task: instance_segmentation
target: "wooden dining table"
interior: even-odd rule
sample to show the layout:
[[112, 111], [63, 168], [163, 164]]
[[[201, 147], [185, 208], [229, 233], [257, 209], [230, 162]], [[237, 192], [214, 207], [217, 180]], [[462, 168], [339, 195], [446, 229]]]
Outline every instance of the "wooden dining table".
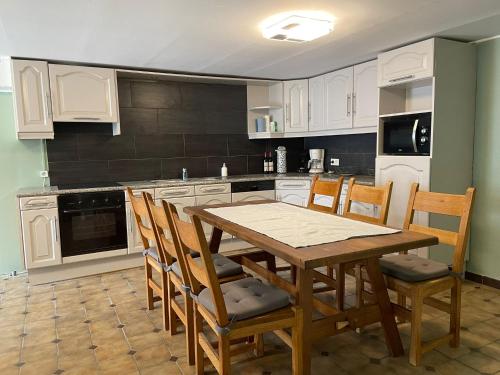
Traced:
[[[301, 374], [311, 374], [311, 350], [313, 342], [322, 338], [338, 334], [380, 321], [383, 328], [388, 349], [392, 356], [401, 356], [404, 352], [392, 307], [378, 259], [383, 255], [434, 245], [438, 243], [438, 239], [432, 236], [404, 230], [394, 234], [356, 238], [306, 247], [295, 248], [258, 232], [224, 219], [207, 211], [206, 208], [225, 207], [274, 203], [273, 199], [260, 201], [244, 202], [205, 206], [185, 207], [184, 212], [190, 216], [196, 215], [202, 221], [213, 226], [209, 249], [214, 253], [218, 252], [223, 231], [289, 263], [297, 268], [296, 280], [294, 284], [248, 259], [241, 257], [242, 264], [293, 295], [296, 302], [303, 310], [302, 343], [302, 356], [301, 367], [294, 372]], [[314, 281], [329, 282], [325, 275], [316, 269], [326, 266], [333, 266], [337, 264], [362, 264], [366, 269], [374, 299], [360, 307], [340, 311], [315, 296], [314, 291]], [[321, 318], [313, 317], [315, 311], [320, 313]]]

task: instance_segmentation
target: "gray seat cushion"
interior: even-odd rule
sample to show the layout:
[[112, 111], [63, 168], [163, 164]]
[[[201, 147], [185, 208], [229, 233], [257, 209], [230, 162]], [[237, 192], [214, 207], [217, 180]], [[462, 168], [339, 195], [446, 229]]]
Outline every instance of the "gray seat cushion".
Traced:
[[[288, 293], [274, 286], [266, 284], [255, 278], [250, 277], [220, 285], [230, 321], [242, 320], [258, 316], [290, 305], [290, 297]], [[201, 291], [198, 297], [198, 302], [214, 314], [215, 312], [210, 292], [208, 288]]]
[[[216, 273], [219, 278], [233, 276], [243, 273], [243, 269], [241, 265], [235, 262], [220, 254], [213, 254], [212, 259], [214, 263]], [[180, 277], [181, 277], [181, 270], [178, 262], [174, 262], [171, 268], [174, 273]], [[202, 258], [198, 257], [194, 260], [199, 264], [201, 263], [201, 259]]]
[[155, 247], [151, 247], [149, 248], [144, 250], [143, 253], [144, 256], [149, 256], [154, 259], [159, 263], [160, 263], [160, 259], [156, 248]]
[[433, 260], [422, 258], [412, 254], [400, 254], [400, 255], [384, 257], [380, 259], [380, 267], [385, 274], [404, 281], [415, 282], [433, 279], [448, 275], [450, 272], [447, 265]]

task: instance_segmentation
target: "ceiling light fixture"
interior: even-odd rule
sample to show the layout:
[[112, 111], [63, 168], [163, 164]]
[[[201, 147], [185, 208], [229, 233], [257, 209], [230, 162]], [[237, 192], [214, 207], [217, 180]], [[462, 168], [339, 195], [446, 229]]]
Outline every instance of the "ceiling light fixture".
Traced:
[[268, 39], [293, 42], [304, 42], [313, 40], [323, 36], [334, 30], [334, 18], [329, 14], [325, 12], [311, 11], [293, 11], [278, 14], [270, 17], [263, 21], [260, 26], [263, 36]]

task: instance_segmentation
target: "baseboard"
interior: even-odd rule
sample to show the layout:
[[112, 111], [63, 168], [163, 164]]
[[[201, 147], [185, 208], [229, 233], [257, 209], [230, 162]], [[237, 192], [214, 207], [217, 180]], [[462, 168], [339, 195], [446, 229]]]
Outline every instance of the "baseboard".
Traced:
[[500, 280], [495, 279], [485, 276], [466, 271], [465, 275], [465, 279], [481, 284], [498, 289], [500, 289]]

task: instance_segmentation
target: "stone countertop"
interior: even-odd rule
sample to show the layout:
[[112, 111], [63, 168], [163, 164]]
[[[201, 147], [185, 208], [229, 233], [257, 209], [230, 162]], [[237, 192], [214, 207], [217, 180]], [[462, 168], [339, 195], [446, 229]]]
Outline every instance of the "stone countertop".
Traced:
[[[27, 188], [18, 189], [17, 198], [36, 196], [57, 195], [73, 193], [101, 192], [108, 191], [117, 191], [124, 190], [127, 186], [136, 189], [143, 189], [195, 185], [201, 185], [263, 180], [276, 180], [297, 179], [299, 180], [310, 179], [315, 175], [303, 173], [289, 173], [285, 174], [263, 174], [239, 175], [224, 177], [191, 178], [186, 181], [179, 179], [151, 180], [141, 181], [119, 182], [120, 186], [88, 188], [60, 189], [56, 186]], [[374, 186], [374, 176], [362, 175], [355, 175], [356, 181], [360, 184]], [[320, 179], [331, 180], [337, 180], [340, 176], [329, 173], [319, 174]], [[345, 177], [346, 183], [350, 177]]]

